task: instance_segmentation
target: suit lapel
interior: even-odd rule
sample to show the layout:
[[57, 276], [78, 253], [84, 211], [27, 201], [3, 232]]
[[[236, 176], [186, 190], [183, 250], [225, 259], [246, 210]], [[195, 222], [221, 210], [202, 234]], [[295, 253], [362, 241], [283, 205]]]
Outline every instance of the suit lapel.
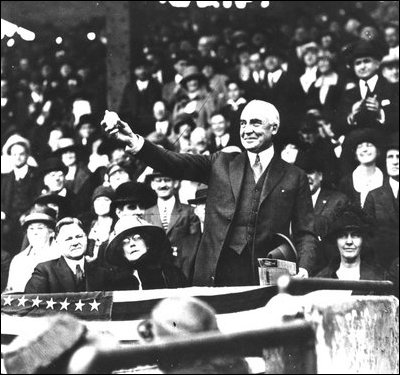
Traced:
[[234, 196], [236, 201], [237, 201], [240, 193], [240, 189], [243, 181], [245, 166], [247, 155], [245, 151], [237, 156], [230, 162], [229, 167], [229, 177], [232, 190]]
[[321, 189], [319, 196], [318, 196], [314, 210], [314, 212], [316, 215], [320, 215], [322, 212], [328, 200], [328, 196], [327, 192], [323, 189]]
[[181, 207], [181, 206], [177, 199], [173, 208], [168, 226], [167, 233], [169, 233], [176, 223], [179, 217], [180, 217]]
[[284, 175], [286, 170], [285, 165], [279, 157], [275, 155], [271, 161], [263, 186], [261, 193], [259, 204], [259, 207], [271, 192]]
[[56, 265], [56, 276], [63, 287], [66, 291], [72, 292], [76, 290], [75, 280], [73, 274], [71, 270], [68, 266], [64, 258], [65, 257], [60, 257]]
[[396, 223], [398, 220], [398, 206], [397, 209], [397, 214], [396, 211], [396, 205], [398, 204], [394, 195], [388, 179], [384, 179], [383, 189], [381, 189], [381, 194], [383, 195], [382, 200], [384, 202], [388, 202], [388, 204], [385, 204], [385, 208], [388, 210], [388, 214]]

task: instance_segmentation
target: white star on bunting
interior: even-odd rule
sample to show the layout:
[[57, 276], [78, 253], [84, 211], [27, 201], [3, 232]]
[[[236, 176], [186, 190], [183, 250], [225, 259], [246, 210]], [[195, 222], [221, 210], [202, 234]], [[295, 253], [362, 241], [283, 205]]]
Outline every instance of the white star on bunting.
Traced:
[[38, 296], [33, 300], [32, 301], [32, 307], [36, 307], [35, 306], [39, 308], [40, 303], [44, 300], [40, 300]]
[[100, 304], [99, 302], [98, 304], [94, 298], [94, 302], [92, 303], [90, 303], [88, 304], [92, 306], [90, 311], [91, 311], [95, 310], [98, 311], [98, 307]]
[[18, 306], [22, 306], [25, 307], [25, 303], [29, 300], [24, 297], [26, 296], [22, 296], [22, 297], [18, 299], [19, 303]]
[[69, 305], [71, 304], [67, 302], [67, 298], [65, 298], [64, 302], [60, 302], [61, 307], [60, 310], [60, 311], [64, 309], [67, 311], [68, 311], [68, 305]]
[[52, 308], [50, 309], [54, 310], [54, 305], [58, 303], [54, 301], [52, 297], [49, 301], [46, 301], [47, 305], [46, 309]]
[[15, 299], [11, 298], [11, 296], [6, 296], [8, 297], [4, 298], [4, 306], [8, 306], [7, 305], [11, 306], [11, 302]]
[[79, 310], [82, 311], [82, 309], [85, 304], [86, 303], [82, 303], [81, 300], [81, 298], [78, 303], [75, 303], [76, 309], [75, 307], [75, 311]]

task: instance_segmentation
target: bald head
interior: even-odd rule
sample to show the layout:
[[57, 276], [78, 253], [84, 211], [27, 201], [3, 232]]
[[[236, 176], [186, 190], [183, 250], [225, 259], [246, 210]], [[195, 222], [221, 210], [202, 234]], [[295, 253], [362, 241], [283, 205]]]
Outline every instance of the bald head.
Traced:
[[253, 100], [248, 103], [241, 113], [240, 124], [240, 134], [243, 147], [250, 152], [258, 153], [268, 148], [272, 145], [272, 136], [276, 135], [278, 131], [280, 123], [279, 113], [275, 106], [268, 102], [257, 100]]

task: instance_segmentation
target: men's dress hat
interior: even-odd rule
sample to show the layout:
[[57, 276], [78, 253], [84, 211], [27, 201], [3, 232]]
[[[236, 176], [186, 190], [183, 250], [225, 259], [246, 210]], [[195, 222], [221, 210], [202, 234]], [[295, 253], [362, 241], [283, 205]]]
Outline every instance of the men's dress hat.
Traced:
[[24, 217], [23, 222], [23, 228], [25, 228], [26, 229], [29, 224], [37, 222], [45, 223], [46, 224], [50, 227], [54, 229], [56, 222], [56, 211], [53, 209], [49, 207], [45, 206], [36, 206], [30, 211], [28, 215]]
[[187, 67], [186, 67], [183, 72], [183, 76], [181, 82], [179, 83], [183, 86], [190, 80], [194, 79], [198, 79], [200, 81], [205, 81], [206, 79], [204, 75], [200, 72], [198, 67], [194, 65], [192, 65]]
[[117, 187], [115, 194], [115, 198], [113, 202], [114, 207], [119, 204], [132, 203], [141, 203], [145, 209], [147, 209], [155, 205], [157, 201], [157, 196], [155, 192], [147, 185], [143, 183], [133, 182], [126, 182]]
[[105, 137], [100, 145], [97, 151], [99, 155], [109, 155], [114, 151], [117, 149], [125, 149], [125, 145], [124, 143], [113, 138]]
[[52, 194], [44, 194], [40, 196], [35, 199], [34, 204], [45, 205], [50, 204], [48, 203], [54, 204], [60, 207], [64, 207], [68, 205], [68, 203], [67, 198], [62, 196], [58, 194], [50, 193]]
[[116, 162], [109, 164], [106, 170], [106, 173], [109, 177], [119, 171], [123, 171], [129, 174], [128, 166], [123, 162]]
[[68, 171], [68, 167], [64, 165], [60, 159], [56, 157], [52, 157], [43, 161], [40, 166], [39, 170], [41, 175], [43, 176], [53, 171], [62, 171], [66, 175]]
[[80, 147], [76, 144], [74, 139], [70, 138], [61, 138], [58, 140], [57, 149], [53, 152], [54, 156], [60, 156], [64, 153], [69, 151], [78, 152]]
[[390, 135], [385, 143], [386, 143], [386, 149], [387, 151], [392, 150], [394, 149], [399, 150], [399, 133], [397, 130], [397, 132], [390, 134]]
[[156, 247], [158, 247], [168, 242], [165, 231], [160, 227], [154, 225], [134, 215], [135, 216], [125, 216], [120, 218], [116, 223], [114, 228], [114, 232], [111, 236], [105, 251], [105, 258], [109, 264], [120, 265], [124, 260], [122, 253], [122, 241], [127, 237], [136, 234], [140, 235], [147, 240], [146, 245], [148, 248], [148, 252], [152, 251]]
[[283, 49], [277, 45], [270, 45], [263, 54], [263, 56], [264, 58], [268, 56], [276, 56], [282, 59], [284, 59], [288, 56], [287, 55]]
[[383, 57], [381, 62], [381, 66], [393, 65], [397, 64], [398, 67], [399, 63], [399, 55], [397, 54], [390, 54]]
[[275, 233], [270, 237], [268, 244], [267, 254], [267, 258], [275, 259], [279, 259], [293, 262], [297, 262], [297, 252], [293, 243], [290, 238], [283, 234], [279, 233]]
[[317, 155], [313, 154], [311, 154], [306, 156], [297, 162], [296, 161], [296, 166], [297, 166], [302, 169], [308, 174], [316, 172], [323, 172], [324, 170], [324, 166], [321, 160]]
[[186, 124], [190, 126], [191, 130], [193, 130], [196, 128], [196, 124], [191, 114], [183, 113], [178, 116], [177, 117], [174, 124], [174, 132], [177, 133], [179, 132], [179, 127]]
[[188, 204], [192, 204], [196, 205], [198, 204], [205, 203], [207, 199], [208, 188], [207, 187], [205, 188], [200, 188], [196, 191], [194, 199], [190, 199], [188, 200]]
[[5, 154], [10, 155], [11, 149], [13, 145], [18, 144], [24, 145], [27, 149], [29, 154], [30, 150], [30, 144], [29, 140], [23, 137], [18, 134], [12, 134], [7, 140], [4, 145], [2, 149], [2, 153]]
[[115, 198], [115, 194], [114, 190], [110, 187], [102, 186], [98, 186], [94, 191], [92, 195], [92, 202], [98, 198], [103, 196], [109, 198], [112, 202]]
[[78, 129], [84, 124], [91, 124], [92, 126], [96, 126], [95, 119], [93, 115], [94, 114], [85, 114], [81, 116], [80, 117], [79, 121], [76, 127], [76, 129]]
[[351, 45], [350, 45], [346, 51], [345, 55], [347, 55], [349, 63], [353, 63], [355, 59], [363, 57], [373, 57], [379, 60], [381, 60], [385, 54], [384, 48], [376, 42], [361, 40]]
[[152, 180], [156, 177], [168, 177], [167, 175], [162, 173], [158, 171], [153, 170], [153, 172], [146, 175], [145, 177], [145, 181], [143, 181], [147, 184], [150, 184]]

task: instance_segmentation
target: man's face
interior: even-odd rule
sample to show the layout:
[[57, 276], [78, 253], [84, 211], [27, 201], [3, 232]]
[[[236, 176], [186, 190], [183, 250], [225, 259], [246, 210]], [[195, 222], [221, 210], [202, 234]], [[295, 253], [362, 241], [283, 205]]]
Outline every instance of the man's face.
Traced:
[[143, 66], [140, 66], [135, 69], [134, 73], [137, 79], [141, 81], [146, 81], [148, 78], [148, 73], [147, 69]]
[[95, 131], [94, 127], [89, 123], [84, 123], [86, 124], [82, 124], [79, 130], [79, 134], [81, 137], [86, 139], [90, 137]]
[[390, 27], [385, 29], [385, 40], [389, 47], [391, 48], [396, 47], [399, 43], [398, 33], [397, 29], [393, 27]]
[[64, 188], [65, 180], [65, 176], [63, 172], [61, 171], [51, 171], [44, 176], [44, 183], [48, 188], [51, 192], [57, 193], [63, 189]]
[[27, 162], [28, 158], [28, 154], [25, 147], [21, 145], [17, 144], [16, 144], [11, 147], [10, 153], [12, 160], [13, 163], [16, 168], [20, 168], [24, 166]]
[[214, 116], [211, 119], [211, 129], [214, 134], [218, 137], [224, 135], [227, 131], [227, 124], [225, 119], [225, 117], [219, 114]]
[[245, 51], [242, 51], [238, 56], [240, 64], [241, 65], [247, 66], [248, 65], [250, 60], [250, 56], [249, 52]]
[[302, 139], [304, 143], [312, 145], [313, 144], [314, 144], [317, 139], [319, 133], [308, 130], [306, 131], [302, 131], [300, 132], [301, 138]]
[[317, 61], [317, 52], [311, 48], [304, 53], [303, 59], [304, 63], [307, 67], [312, 67], [316, 65]]
[[377, 148], [372, 143], [368, 142], [363, 142], [357, 146], [356, 153], [357, 160], [358, 160], [360, 164], [367, 165], [375, 162], [377, 158], [378, 154]]
[[278, 56], [272, 55], [270, 55], [266, 57], [264, 61], [264, 65], [268, 72], [273, 72], [277, 70], [280, 66], [280, 60]]
[[322, 48], [327, 49], [329, 49], [332, 45], [333, 42], [332, 37], [331, 35], [324, 35], [321, 39], [321, 44]]
[[362, 248], [363, 240], [361, 234], [357, 231], [346, 230], [338, 235], [337, 240], [337, 246], [340, 253], [341, 258], [342, 262], [348, 263], [352, 263], [358, 260], [360, 256], [360, 253]]
[[179, 60], [174, 64], [174, 68], [177, 73], [178, 74], [182, 76], [184, 71], [188, 64], [189, 63], [185, 60]]
[[175, 190], [178, 186], [178, 182], [168, 177], [158, 176], [160, 177], [154, 177], [151, 183], [151, 187], [156, 193], [158, 197], [158, 198], [166, 200], [170, 198], [174, 195], [175, 191]]
[[315, 171], [311, 173], [307, 173], [308, 181], [311, 193], [312, 194], [314, 194], [321, 186], [322, 181], [323, 177], [321, 172], [320, 172]]
[[249, 56], [249, 66], [252, 71], [257, 71], [261, 70], [262, 66], [260, 54], [259, 53], [255, 53]]
[[113, 163], [117, 163], [123, 160], [125, 156], [125, 150], [122, 148], [118, 148], [114, 150], [113, 150], [111, 154], [110, 162]]
[[122, 242], [123, 250], [124, 257], [130, 262], [138, 261], [143, 255], [147, 253], [147, 246], [143, 238], [139, 234], [136, 234], [125, 237]]
[[228, 86], [228, 97], [234, 101], [238, 100], [240, 97], [240, 90], [237, 84], [235, 83], [230, 83]]
[[87, 245], [87, 237], [84, 231], [77, 224], [73, 223], [74, 224], [67, 224], [61, 227], [56, 240], [62, 255], [66, 258], [70, 259], [77, 260], [81, 259], [84, 255], [86, 251]]
[[382, 69], [382, 74], [386, 80], [390, 82], [391, 83], [398, 83], [399, 81], [399, 64], [397, 63], [392, 63], [394, 64], [385, 65]]
[[63, 163], [68, 167], [70, 167], [76, 164], [77, 161], [76, 154], [74, 151], [67, 151], [63, 153], [61, 157]]
[[207, 79], [209, 79], [213, 77], [215, 72], [214, 69], [215, 68], [211, 65], [205, 65], [202, 70], [202, 72]]
[[380, 63], [376, 58], [372, 57], [361, 57], [354, 60], [354, 71], [356, 75], [359, 79], [367, 80], [373, 76], [378, 72], [380, 65]]
[[38, 222], [39, 223], [32, 223], [28, 225], [26, 233], [28, 238], [29, 244], [36, 248], [40, 249], [49, 245], [50, 239], [53, 235], [54, 231], [47, 226], [46, 224]]
[[199, 81], [198, 79], [192, 79], [188, 81], [187, 80], [186, 85], [187, 91], [190, 93], [192, 93], [198, 90], [200, 86]]
[[388, 176], [398, 180], [399, 178], [399, 150], [392, 149], [394, 150], [388, 150], [386, 156], [386, 163]]
[[181, 124], [183, 125], [179, 126], [179, 132], [178, 134], [183, 138], [189, 139], [190, 137], [191, 132], [191, 128], [190, 126], [186, 124]]
[[129, 174], [125, 171], [123, 170], [119, 170], [115, 172], [110, 176], [109, 177], [109, 182], [112, 189], [116, 190], [122, 183], [129, 182], [130, 180]]
[[278, 133], [279, 124], [275, 124], [268, 118], [270, 117], [263, 106], [257, 103], [251, 102], [243, 109], [240, 120], [240, 134], [242, 146], [248, 151], [257, 153], [266, 149], [272, 144], [272, 136]]
[[62, 77], [67, 78], [70, 74], [71, 76], [72, 71], [72, 67], [68, 64], [63, 64], [60, 69], [60, 73]]
[[121, 218], [126, 216], [130, 217], [132, 216], [136, 216], [140, 218], [143, 218], [145, 211], [143, 204], [136, 202], [132, 202], [130, 203], [126, 203], [117, 207], [116, 210], [116, 214], [118, 218]]
[[331, 62], [329, 58], [322, 56], [318, 56], [318, 69], [320, 73], [324, 74], [329, 73], [332, 69]]

